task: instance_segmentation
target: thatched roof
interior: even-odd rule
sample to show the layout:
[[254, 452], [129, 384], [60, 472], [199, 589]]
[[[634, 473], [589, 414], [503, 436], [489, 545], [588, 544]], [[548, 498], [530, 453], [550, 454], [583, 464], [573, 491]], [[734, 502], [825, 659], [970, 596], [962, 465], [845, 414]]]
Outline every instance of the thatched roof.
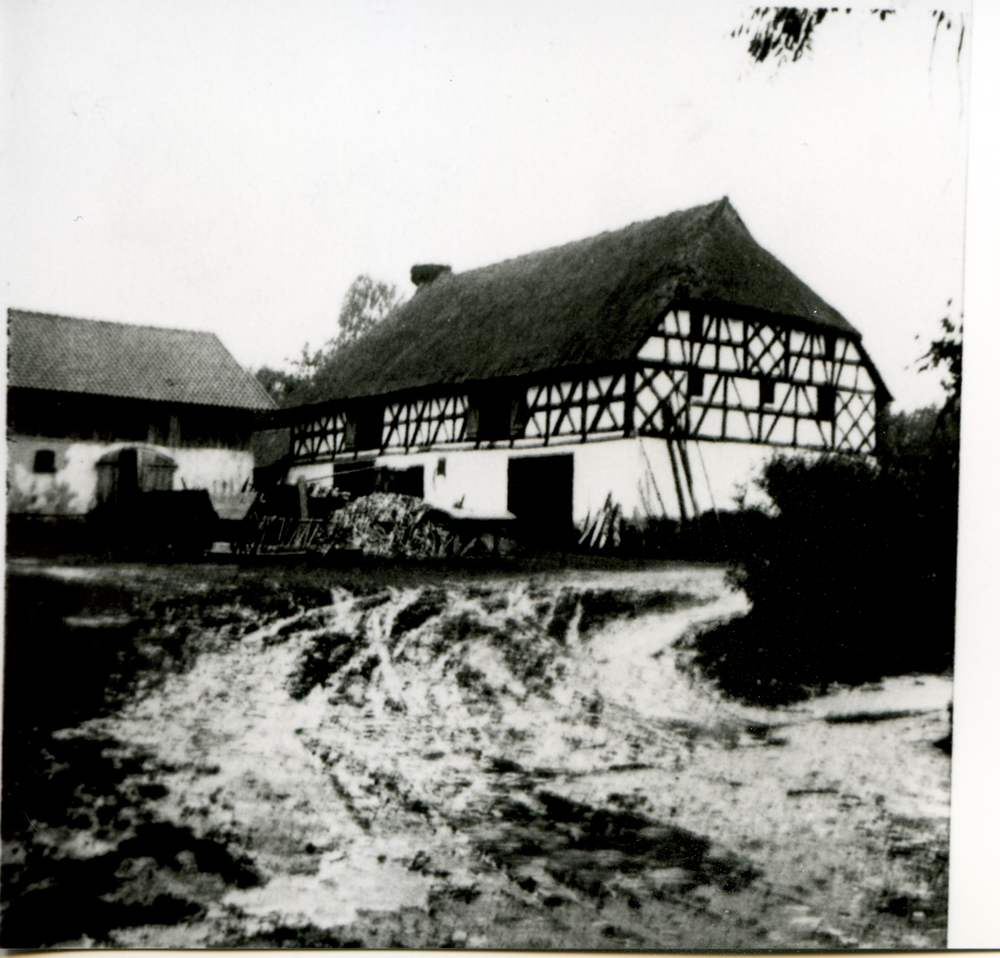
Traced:
[[726, 197], [720, 201], [457, 275], [446, 270], [419, 287], [414, 296], [365, 336], [338, 351], [304, 398], [308, 402], [379, 395], [417, 387], [524, 375], [552, 368], [626, 360], [635, 352], [656, 316], [672, 301], [692, 300], [740, 315], [761, 315], [800, 327], [826, 327], [860, 340], [858, 331], [755, 241]]
[[72, 318], [10, 309], [8, 313], [8, 387], [36, 389], [264, 411], [274, 409], [274, 402], [254, 377], [240, 367], [214, 333], [160, 328]]

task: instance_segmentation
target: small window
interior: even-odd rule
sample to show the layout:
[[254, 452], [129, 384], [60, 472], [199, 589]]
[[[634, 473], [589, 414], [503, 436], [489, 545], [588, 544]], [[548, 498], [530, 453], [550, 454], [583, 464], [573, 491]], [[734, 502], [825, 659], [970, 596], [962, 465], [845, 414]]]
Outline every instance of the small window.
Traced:
[[36, 451], [34, 461], [34, 473], [56, 473], [55, 460], [55, 454], [53, 450], [48, 450], [42, 449]]
[[475, 440], [479, 438], [479, 407], [471, 398], [466, 412], [465, 431], [465, 438]]
[[469, 414], [467, 420], [467, 432], [468, 438], [484, 442], [506, 441], [516, 436], [516, 428], [512, 436], [512, 428], [517, 425], [514, 421], [516, 414], [514, 403], [510, 390], [502, 385], [491, 385], [482, 388], [475, 397], [471, 398]]
[[775, 385], [773, 380], [765, 379], [759, 380], [760, 396], [760, 406], [770, 405], [774, 403], [775, 395]]
[[510, 433], [511, 439], [519, 439], [524, 438], [529, 417], [526, 389], [522, 391], [513, 399], [511, 409]]
[[697, 396], [702, 396], [704, 392], [704, 373], [699, 370], [690, 370], [688, 374], [688, 395], [692, 397]]
[[[381, 445], [384, 414], [384, 405], [380, 403], [372, 403], [364, 402], [357, 405], [350, 416], [345, 438], [348, 446], [358, 450], [380, 449]], [[351, 425], [353, 425], [353, 436], [352, 432]]]
[[821, 421], [833, 421], [835, 416], [835, 401], [836, 391], [834, 386], [830, 385], [821, 385], [817, 387], [817, 419]]
[[826, 334], [824, 335], [825, 357], [826, 360], [831, 361], [835, 359], [836, 353], [837, 339], [836, 335]]
[[442, 476], [446, 476], [446, 458], [439, 458], [437, 461], [436, 471], [436, 475]]
[[690, 316], [690, 340], [697, 342], [702, 341], [704, 334], [704, 314], [700, 311], [691, 311]]

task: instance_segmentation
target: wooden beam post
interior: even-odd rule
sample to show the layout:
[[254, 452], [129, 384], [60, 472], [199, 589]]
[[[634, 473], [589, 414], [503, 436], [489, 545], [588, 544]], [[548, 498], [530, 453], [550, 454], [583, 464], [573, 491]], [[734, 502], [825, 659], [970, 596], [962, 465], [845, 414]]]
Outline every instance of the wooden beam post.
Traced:
[[676, 456], [673, 447], [671, 438], [668, 435], [666, 442], [675, 484], [675, 488], [677, 495], [681, 514], [682, 524], [686, 525], [688, 521], [687, 509], [683, 493], [683, 485], [681, 479]]

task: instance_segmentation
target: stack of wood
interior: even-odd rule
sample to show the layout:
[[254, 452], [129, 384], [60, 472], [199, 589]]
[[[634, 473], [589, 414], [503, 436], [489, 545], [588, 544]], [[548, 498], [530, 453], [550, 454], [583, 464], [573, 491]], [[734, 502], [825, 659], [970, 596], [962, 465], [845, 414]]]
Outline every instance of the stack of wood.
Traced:
[[579, 538], [579, 544], [597, 551], [602, 551], [619, 548], [621, 544], [621, 532], [623, 517], [620, 505], [613, 502], [610, 493], [603, 506], [594, 516], [588, 515]]
[[327, 551], [331, 549], [358, 550], [367, 555], [390, 557], [398, 555], [431, 557], [443, 555], [452, 536], [450, 530], [427, 520], [426, 514], [431, 508], [426, 502], [415, 497], [394, 493], [379, 492], [358, 498], [330, 516], [324, 538]]

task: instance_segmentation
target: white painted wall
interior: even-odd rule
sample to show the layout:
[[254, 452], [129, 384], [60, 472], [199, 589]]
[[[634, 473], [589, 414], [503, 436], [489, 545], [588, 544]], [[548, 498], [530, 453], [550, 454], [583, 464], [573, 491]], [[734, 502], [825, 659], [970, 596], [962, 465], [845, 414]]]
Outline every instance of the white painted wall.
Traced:
[[[7, 444], [8, 512], [30, 511], [42, 514], [85, 514], [96, 506], [97, 461], [107, 453], [120, 449], [140, 446], [150, 448], [174, 461], [178, 467], [173, 476], [173, 488], [205, 489], [215, 494], [237, 492], [252, 482], [254, 462], [252, 451], [220, 448], [176, 448], [131, 442], [106, 443], [9, 435]], [[50, 474], [36, 474], [33, 470], [35, 454], [40, 449], [54, 450], [57, 472]], [[25, 506], [25, 499], [33, 495], [38, 499], [33, 506]]]
[[308, 464], [290, 467], [287, 477], [287, 483], [296, 484], [301, 477], [307, 484], [314, 484], [321, 488], [329, 488], [333, 486], [334, 465], [330, 463]]
[[[478, 512], [501, 515], [507, 509], [507, 461], [511, 450], [495, 449], [431, 453], [379, 458], [379, 464], [391, 467], [424, 465], [424, 493], [426, 501], [436, 505], [451, 507], [458, 506]], [[444, 460], [444, 475], [437, 474], [438, 460]]]
[[[644, 438], [522, 449], [465, 450], [443, 451], [381, 456], [375, 464], [400, 469], [424, 465], [424, 498], [432, 504], [451, 507], [459, 505], [475, 511], [496, 514], [507, 510], [507, 461], [513, 456], [544, 456], [569, 453], [574, 456], [573, 522], [579, 525], [603, 506], [609, 494], [626, 516], [665, 515], [679, 519], [681, 512], [666, 443], [662, 440]], [[741, 484], [748, 488], [748, 502], [766, 503], [766, 497], [753, 486], [752, 479], [775, 450], [768, 446], [750, 444], [691, 442], [687, 447], [697, 505], [702, 512], [712, 508], [733, 509]], [[329, 464], [296, 466], [289, 472], [288, 481], [294, 483], [301, 477], [324, 487], [337, 482]], [[438, 462], [444, 460], [444, 474], [438, 474]]]
[[[612, 501], [620, 505], [625, 516], [666, 515], [675, 519], [681, 516], [676, 484], [666, 441], [642, 437], [575, 446], [574, 521], [578, 524], [602, 507], [610, 493]], [[700, 512], [713, 508], [734, 509], [741, 484], [750, 487], [747, 501], [765, 503], [767, 498], [752, 486], [752, 479], [774, 452], [773, 448], [761, 445], [701, 442], [687, 442], [687, 449], [696, 506]], [[682, 465], [679, 458], [677, 464], [684, 490], [685, 502], [690, 513], [690, 499]]]

